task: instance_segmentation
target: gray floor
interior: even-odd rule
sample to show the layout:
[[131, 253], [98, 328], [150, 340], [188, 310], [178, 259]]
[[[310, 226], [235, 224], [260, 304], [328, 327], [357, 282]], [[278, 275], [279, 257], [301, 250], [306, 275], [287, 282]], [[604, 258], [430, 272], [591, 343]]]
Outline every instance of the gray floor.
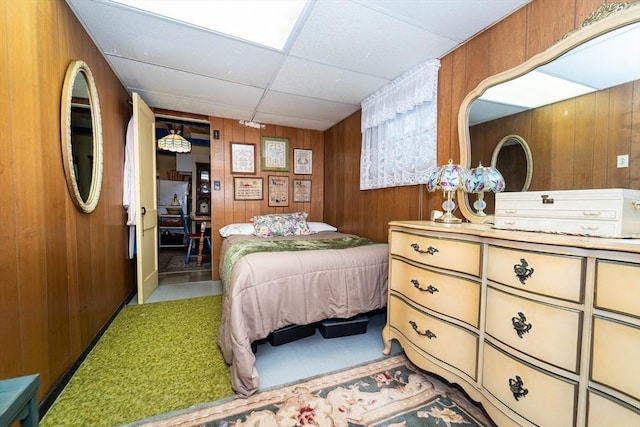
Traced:
[[[352, 336], [324, 339], [319, 330], [312, 336], [274, 347], [267, 341], [258, 345], [256, 355], [256, 367], [259, 373], [261, 390], [361, 364], [381, 358], [383, 347], [381, 332], [386, 320], [384, 313], [370, 315], [366, 333]], [[197, 273], [164, 273], [160, 275], [159, 286], [148, 299], [147, 303], [219, 294], [223, 291], [220, 281], [203, 280]], [[394, 341], [391, 353], [396, 354], [402, 350]], [[135, 296], [129, 304], [136, 304]]]

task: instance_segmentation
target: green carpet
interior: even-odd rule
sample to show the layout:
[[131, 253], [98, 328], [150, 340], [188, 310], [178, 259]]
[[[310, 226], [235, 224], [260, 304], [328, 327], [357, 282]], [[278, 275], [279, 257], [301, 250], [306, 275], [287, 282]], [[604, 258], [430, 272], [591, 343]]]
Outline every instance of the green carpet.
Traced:
[[39, 424], [45, 427], [76, 426], [116, 426], [155, 415], [219, 399], [233, 395], [228, 368], [217, 345], [217, 333], [222, 311], [222, 295], [140, 305], [127, 305], [119, 313]]

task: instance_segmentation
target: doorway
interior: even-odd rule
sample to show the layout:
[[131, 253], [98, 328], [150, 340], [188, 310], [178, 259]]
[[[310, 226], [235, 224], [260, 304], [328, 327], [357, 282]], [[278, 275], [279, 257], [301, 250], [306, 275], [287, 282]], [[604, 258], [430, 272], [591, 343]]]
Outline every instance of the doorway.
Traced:
[[[178, 153], [157, 148], [156, 155], [158, 189], [159, 241], [158, 256], [159, 284], [170, 284], [213, 280], [210, 248], [205, 243], [203, 251], [210, 256], [203, 257], [201, 265], [198, 265], [196, 257], [186, 258], [187, 252], [185, 233], [193, 233], [201, 222], [211, 220], [211, 213], [202, 214], [200, 205], [202, 187], [200, 174], [202, 167], [206, 164], [207, 178], [210, 173], [210, 125], [209, 121], [190, 120], [168, 116], [156, 115], [156, 141], [172, 132], [178, 133], [191, 144], [191, 151], [186, 153]], [[197, 254], [197, 248], [191, 252]]]

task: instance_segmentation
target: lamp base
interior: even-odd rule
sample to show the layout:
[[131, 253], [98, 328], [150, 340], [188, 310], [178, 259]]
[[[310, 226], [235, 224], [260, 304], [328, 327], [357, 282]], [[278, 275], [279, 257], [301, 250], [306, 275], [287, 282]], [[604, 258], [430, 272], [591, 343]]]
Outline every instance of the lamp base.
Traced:
[[456, 217], [450, 212], [445, 212], [444, 214], [439, 217], [435, 219], [435, 222], [444, 223], [460, 223], [463, 221], [462, 220]]

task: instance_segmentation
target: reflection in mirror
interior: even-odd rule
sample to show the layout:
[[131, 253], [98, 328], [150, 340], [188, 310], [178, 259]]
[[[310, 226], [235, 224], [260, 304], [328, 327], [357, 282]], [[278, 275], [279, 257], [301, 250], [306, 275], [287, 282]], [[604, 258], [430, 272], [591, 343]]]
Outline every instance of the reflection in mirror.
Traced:
[[99, 200], [102, 178], [102, 139], [100, 111], [96, 87], [90, 69], [83, 61], [72, 61], [67, 70], [63, 87], [61, 111], [62, 149], [65, 176], [68, 188], [75, 206], [80, 210], [88, 213], [94, 210]]
[[496, 146], [492, 154], [491, 162], [491, 166], [497, 169], [503, 176], [506, 184], [505, 191], [526, 191], [529, 189], [533, 172], [533, 161], [530, 148], [526, 141], [521, 137], [517, 135], [510, 135], [503, 138]]
[[[631, 188], [632, 176], [638, 176], [637, 165], [631, 164], [627, 170], [616, 168], [616, 155], [631, 152], [633, 121], [640, 113], [640, 106], [633, 94], [640, 92], [640, 1], [622, 4], [610, 3], [602, 6], [578, 29], [573, 31], [547, 50], [515, 68], [486, 79], [465, 97], [459, 113], [461, 164], [467, 168], [480, 162], [487, 164], [496, 155], [496, 168], [505, 175], [508, 191], [521, 191], [522, 177], [509, 178], [509, 169], [527, 152], [506, 143], [496, 152], [496, 144], [507, 135], [519, 135], [529, 144], [520, 147], [528, 147], [529, 164], [536, 163], [536, 172], [526, 170], [531, 190], [558, 190], [596, 188]], [[493, 222], [492, 216], [482, 217], [475, 215], [466, 196], [461, 194], [459, 204], [463, 214], [470, 222]], [[493, 212], [488, 206], [487, 213]]]

